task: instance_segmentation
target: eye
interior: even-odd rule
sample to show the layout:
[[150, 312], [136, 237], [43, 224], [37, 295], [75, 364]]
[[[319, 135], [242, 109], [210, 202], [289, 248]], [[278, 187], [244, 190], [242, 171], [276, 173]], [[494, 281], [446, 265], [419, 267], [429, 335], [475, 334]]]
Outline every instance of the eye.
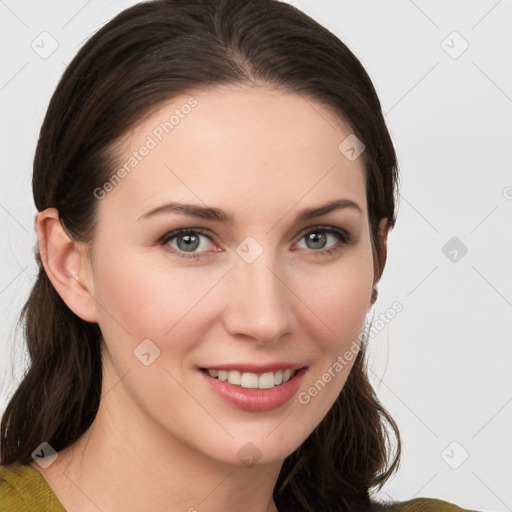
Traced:
[[199, 229], [182, 229], [165, 234], [158, 242], [162, 245], [169, 245], [173, 248], [175, 253], [178, 257], [189, 258], [197, 258], [202, 255], [194, 252], [207, 252], [208, 248], [205, 250], [195, 251], [199, 248], [204, 249], [205, 243], [202, 243], [202, 238], [206, 239], [211, 243], [212, 241], [210, 235], [204, 231]]
[[[301, 241], [305, 239], [306, 249], [311, 249], [316, 253], [320, 255], [330, 255], [335, 254], [354, 241], [353, 237], [347, 231], [328, 226], [328, 227], [317, 226], [302, 234]], [[339, 244], [326, 248], [326, 244], [329, 238], [333, 238], [338, 241]]]

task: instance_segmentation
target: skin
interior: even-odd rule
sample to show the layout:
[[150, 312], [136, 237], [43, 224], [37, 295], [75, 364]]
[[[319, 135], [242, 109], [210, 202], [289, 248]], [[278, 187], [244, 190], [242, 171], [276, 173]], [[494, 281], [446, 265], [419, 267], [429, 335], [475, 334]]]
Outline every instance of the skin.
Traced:
[[[81, 511], [113, 510], [194, 511], [277, 511], [271, 495], [283, 460], [305, 440], [329, 410], [346, 381], [355, 357], [305, 406], [296, 397], [279, 408], [264, 412], [243, 411], [225, 403], [209, 390], [197, 368], [225, 363], [286, 361], [302, 363], [308, 369], [299, 391], [307, 391], [358, 338], [372, 303], [372, 287], [375, 281], [362, 159], [348, 160], [337, 147], [353, 130], [315, 100], [261, 86], [228, 86], [175, 97], [128, 133], [119, 147], [119, 167], [142, 145], [155, 128], [192, 95], [199, 103], [98, 205], [99, 215], [93, 246], [72, 242], [58, 220], [57, 210], [51, 208], [37, 214], [36, 227], [43, 252], [49, 238], [56, 252], [43, 263], [50, 279], [68, 307], [85, 320], [99, 323], [103, 336], [102, 347], [104, 371], [102, 400], [94, 423], [78, 441], [63, 451], [48, 469], [31, 464], [42, 473], [66, 508]], [[232, 224], [168, 213], [140, 220], [142, 214], [170, 200], [220, 208], [234, 215]], [[163, 234], [182, 228], [202, 228], [211, 232], [212, 240], [201, 234], [197, 259], [183, 259], [175, 254], [186, 245], [175, 238], [165, 246], [156, 242]], [[339, 199], [350, 199], [362, 209], [344, 208], [298, 224], [293, 220], [298, 211]], [[161, 354], [147, 367], [133, 353], [143, 339], [151, 339]], [[235, 250], [250, 235], [264, 251], [253, 263], [246, 262]], [[246, 467], [236, 455], [249, 441], [258, 449], [260, 458], [254, 467]], [[316, 226], [330, 226], [348, 231], [355, 239], [347, 245]], [[327, 236], [324, 243], [308, 244], [305, 231]], [[319, 249], [341, 247], [336, 254], [320, 256]], [[382, 220], [380, 235], [385, 245], [388, 227]]]

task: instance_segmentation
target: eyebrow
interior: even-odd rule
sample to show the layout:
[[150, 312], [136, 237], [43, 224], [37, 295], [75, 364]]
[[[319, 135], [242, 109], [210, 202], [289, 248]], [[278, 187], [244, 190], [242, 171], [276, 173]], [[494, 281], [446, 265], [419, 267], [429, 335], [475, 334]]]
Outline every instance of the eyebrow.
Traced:
[[[174, 202], [169, 202], [152, 209], [141, 216], [136, 220], [139, 221], [159, 214], [170, 213], [177, 213], [197, 218], [225, 223], [229, 224], [233, 222], [233, 216], [221, 209], [217, 208]], [[305, 209], [299, 211], [295, 218], [295, 222], [300, 223], [329, 213], [336, 210], [349, 208], [354, 210], [361, 214], [363, 213], [361, 207], [353, 201], [348, 199], [339, 199], [318, 207]]]

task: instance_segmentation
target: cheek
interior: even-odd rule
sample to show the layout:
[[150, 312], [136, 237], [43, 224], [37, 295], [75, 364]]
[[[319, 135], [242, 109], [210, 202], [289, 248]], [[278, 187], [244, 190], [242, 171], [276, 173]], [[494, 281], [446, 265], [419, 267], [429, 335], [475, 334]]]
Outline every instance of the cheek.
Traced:
[[323, 349], [328, 350], [340, 349], [345, 345], [358, 337], [371, 304], [371, 295], [373, 279], [373, 267], [370, 249], [355, 251], [345, 258], [341, 256], [340, 261], [336, 264], [317, 269], [308, 273], [306, 279], [302, 279], [298, 289], [301, 297], [310, 312], [308, 316], [311, 320], [311, 329], [316, 329], [316, 338]]
[[95, 271], [95, 287], [97, 302], [102, 305], [98, 309], [100, 317], [100, 326], [105, 337], [111, 332], [110, 339], [119, 339], [119, 334], [125, 338], [129, 336], [135, 346], [146, 338], [154, 340], [161, 348], [177, 336], [182, 337], [184, 327], [188, 329], [199, 324], [196, 317], [200, 304], [207, 299], [208, 293], [222, 277], [226, 269], [214, 269], [206, 271], [191, 267], [181, 268], [166, 262], [152, 260], [148, 255], [142, 256], [125, 252], [123, 256], [103, 258]]

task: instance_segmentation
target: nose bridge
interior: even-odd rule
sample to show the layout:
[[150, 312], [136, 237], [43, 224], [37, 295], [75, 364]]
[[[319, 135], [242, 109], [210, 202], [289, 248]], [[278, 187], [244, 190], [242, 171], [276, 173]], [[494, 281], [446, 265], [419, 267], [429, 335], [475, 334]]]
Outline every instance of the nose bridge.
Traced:
[[269, 253], [263, 253], [256, 260], [249, 263], [241, 257], [237, 259], [231, 273], [231, 280], [230, 295], [226, 317], [226, 324], [231, 334], [243, 334], [261, 342], [268, 342], [277, 341], [290, 328], [291, 298], [290, 292], [284, 284], [285, 279], [275, 268], [275, 262]]

